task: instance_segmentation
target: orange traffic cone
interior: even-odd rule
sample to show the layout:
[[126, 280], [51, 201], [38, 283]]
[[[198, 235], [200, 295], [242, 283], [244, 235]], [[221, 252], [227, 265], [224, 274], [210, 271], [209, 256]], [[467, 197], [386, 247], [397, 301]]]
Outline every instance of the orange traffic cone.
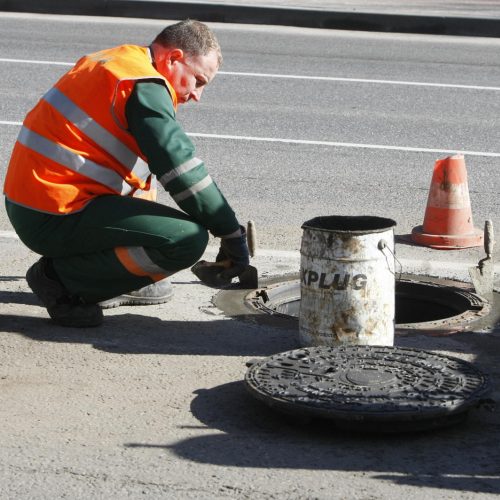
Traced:
[[482, 245], [483, 239], [483, 232], [473, 226], [465, 163], [463, 155], [455, 155], [436, 161], [434, 169], [423, 225], [414, 227], [411, 234], [412, 241], [420, 245], [426, 246], [437, 249], [453, 249], [468, 248]]

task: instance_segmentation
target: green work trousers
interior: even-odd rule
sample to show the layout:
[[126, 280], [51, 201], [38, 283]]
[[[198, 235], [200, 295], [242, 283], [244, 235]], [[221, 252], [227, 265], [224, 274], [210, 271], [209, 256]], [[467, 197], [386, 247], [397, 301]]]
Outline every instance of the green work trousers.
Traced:
[[122, 265], [113, 249], [117, 247], [141, 247], [154, 264], [162, 268], [167, 276], [190, 266], [200, 259], [208, 243], [208, 231], [184, 213], [165, 205], [137, 198], [122, 196], [101, 196], [92, 201], [80, 212], [68, 215], [53, 215], [22, 207], [6, 200], [7, 213], [16, 232], [25, 245], [36, 253], [51, 258], [55, 271], [69, 292], [79, 296], [89, 303], [96, 303], [143, 287], [152, 283], [152, 278], [131, 273]]

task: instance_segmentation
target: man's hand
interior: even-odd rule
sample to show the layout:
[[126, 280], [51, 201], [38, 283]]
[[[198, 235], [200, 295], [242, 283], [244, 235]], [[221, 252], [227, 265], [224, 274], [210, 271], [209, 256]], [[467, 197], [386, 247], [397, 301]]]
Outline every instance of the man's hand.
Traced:
[[219, 274], [221, 278], [230, 282], [232, 278], [240, 275], [247, 267], [250, 261], [245, 228], [240, 226], [241, 235], [236, 237], [221, 239], [221, 245], [218, 254], [216, 258], [216, 262], [224, 264], [224, 268]]
[[204, 284], [217, 288], [224, 288], [230, 286], [233, 278], [238, 277], [240, 282], [240, 286], [247, 288], [258, 288], [258, 274], [256, 268], [249, 265], [249, 248], [248, 248], [245, 228], [240, 225], [240, 234], [234, 237], [221, 239], [221, 245], [215, 262], [199, 261], [190, 269]]

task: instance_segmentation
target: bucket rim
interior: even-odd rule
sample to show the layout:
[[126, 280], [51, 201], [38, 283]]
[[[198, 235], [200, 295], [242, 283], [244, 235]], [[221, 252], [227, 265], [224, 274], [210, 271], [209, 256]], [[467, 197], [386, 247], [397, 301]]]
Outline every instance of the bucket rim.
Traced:
[[393, 219], [378, 216], [360, 215], [354, 216], [330, 215], [328, 216], [318, 216], [304, 222], [301, 227], [303, 229], [312, 229], [320, 231], [332, 233], [367, 234], [376, 233], [386, 231], [398, 225]]

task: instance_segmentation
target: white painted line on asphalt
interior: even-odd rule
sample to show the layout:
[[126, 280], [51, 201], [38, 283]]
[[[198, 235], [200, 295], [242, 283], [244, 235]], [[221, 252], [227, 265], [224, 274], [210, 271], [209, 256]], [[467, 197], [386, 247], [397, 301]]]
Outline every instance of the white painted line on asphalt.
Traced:
[[[454, 150], [411, 147], [369, 144], [336, 142], [328, 141], [303, 140], [276, 138], [245, 136], [241, 136], [218, 134], [192, 133], [187, 133], [187, 135], [192, 137], [207, 138], [229, 140], [250, 141], [255, 142], [270, 142], [294, 144], [305, 145], [314, 145], [334, 147], [356, 148], [384, 150], [411, 152], [427, 153], [450, 154], [450, 155], [461, 154], [469, 156], [500, 157], [500, 153], [471, 151], [465, 150]], [[0, 125], [6, 125], [21, 126], [22, 122], [4, 121], [0, 120]]]
[[74, 65], [74, 63], [60, 62], [52, 61], [36, 60], [16, 59], [4, 58], [0, 58], [0, 62], [30, 64], [53, 65], [70, 66], [70, 67]]
[[191, 137], [238, 140], [261, 142], [273, 142], [293, 144], [315, 145], [335, 147], [358, 148], [411, 152], [436, 153], [452, 154], [450, 155], [460, 154], [472, 156], [500, 157], [500, 153], [490, 152], [484, 152], [460, 150], [454, 150], [427, 148], [421, 148], [401, 146], [396, 146], [358, 143], [350, 143], [326, 141], [303, 140], [272, 138], [248, 136], [243, 136], [197, 133], [188, 133]]
[[408, 81], [388, 80], [370, 79], [354, 78], [336, 77], [314, 76], [298, 75], [276, 74], [241, 72], [236, 72], [218, 71], [219, 76], [220, 75], [258, 77], [267, 78], [292, 79], [308, 80], [318, 80], [340, 82], [365, 83], [397, 85], [418, 86], [426, 87], [449, 88], [466, 89], [479, 90], [487, 90], [500, 91], [500, 87], [457, 84], [422, 82]]
[[[442, 88], [450, 88], [474, 90], [500, 91], [500, 87], [458, 84], [442, 83], [407, 81], [356, 78], [300, 75], [244, 72], [218, 71], [218, 75], [237, 76], [260, 78], [268, 78], [289, 79], [308, 80], [356, 83], [366, 83], [384, 85], [399, 85]], [[61, 66], [73, 66], [75, 63], [38, 60], [13, 59], [9, 58], [0, 58], [0, 62], [27, 64], [58, 65]]]

